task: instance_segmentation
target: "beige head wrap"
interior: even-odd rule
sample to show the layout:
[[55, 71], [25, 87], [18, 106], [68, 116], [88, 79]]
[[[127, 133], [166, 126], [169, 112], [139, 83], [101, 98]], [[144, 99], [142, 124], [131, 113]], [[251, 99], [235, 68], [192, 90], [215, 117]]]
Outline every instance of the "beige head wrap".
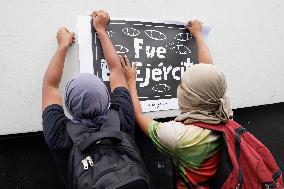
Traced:
[[216, 124], [221, 122], [225, 122], [231, 117], [233, 113], [231, 109], [229, 99], [225, 95], [227, 86], [226, 83], [225, 78], [221, 70], [214, 65], [210, 64], [204, 64], [200, 63], [192, 66], [182, 75], [181, 83], [178, 88], [177, 93], [179, 107], [182, 113], [180, 116], [176, 117], [175, 121], [182, 121], [187, 124], [200, 121], [205, 123]]

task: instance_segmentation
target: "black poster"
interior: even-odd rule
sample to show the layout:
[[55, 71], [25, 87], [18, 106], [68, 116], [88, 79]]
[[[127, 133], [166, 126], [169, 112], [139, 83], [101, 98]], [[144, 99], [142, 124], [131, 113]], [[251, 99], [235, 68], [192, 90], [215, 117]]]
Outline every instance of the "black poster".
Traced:
[[[191, 34], [186, 30], [184, 25], [183, 25], [134, 21], [116, 20], [111, 20], [108, 29], [108, 34], [117, 50], [118, 54], [122, 55], [126, 54], [131, 62], [136, 62], [137, 72], [137, 88], [140, 101], [141, 101], [143, 112], [163, 110], [178, 109], [176, 90], [180, 82], [181, 76], [188, 67], [196, 63], [197, 63], [197, 50], [195, 41]], [[91, 28], [93, 59], [94, 74], [98, 75], [109, 87], [109, 73], [106, 62], [104, 58], [99, 38], [92, 26]]]

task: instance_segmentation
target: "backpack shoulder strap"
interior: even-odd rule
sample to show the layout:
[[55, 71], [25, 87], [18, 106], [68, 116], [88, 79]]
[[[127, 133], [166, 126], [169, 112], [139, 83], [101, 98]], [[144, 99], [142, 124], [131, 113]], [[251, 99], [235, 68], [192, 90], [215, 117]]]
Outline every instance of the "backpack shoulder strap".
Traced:
[[97, 143], [102, 140], [106, 139], [110, 139], [120, 142], [123, 140], [121, 133], [122, 132], [116, 131], [105, 130], [103, 131], [93, 131], [95, 132], [90, 131], [90, 128], [88, 128], [84, 125], [71, 122], [70, 121], [67, 125], [67, 130], [70, 137], [73, 142], [78, 145], [79, 149], [82, 151], [83, 151], [88, 148], [91, 144], [96, 143]]
[[84, 125], [79, 123], [75, 123], [71, 121], [66, 124], [66, 128], [69, 135], [74, 144], [77, 143], [83, 139], [81, 138], [83, 138], [87, 137], [90, 133], [90, 128], [88, 128], [88, 127]]
[[[99, 131], [92, 128], [90, 128], [84, 125], [79, 123], [75, 123], [71, 121], [69, 121], [66, 125], [68, 134], [73, 142], [76, 143], [82, 140], [82, 139], [89, 138], [92, 133], [94, 132], [98, 132]], [[107, 113], [107, 119], [103, 124], [100, 129], [100, 131], [120, 131], [120, 119], [118, 114], [116, 110], [110, 109], [109, 109]]]
[[107, 113], [107, 120], [105, 122], [102, 126], [100, 130], [103, 131], [120, 131], [120, 119], [117, 111], [113, 109], [109, 109]]

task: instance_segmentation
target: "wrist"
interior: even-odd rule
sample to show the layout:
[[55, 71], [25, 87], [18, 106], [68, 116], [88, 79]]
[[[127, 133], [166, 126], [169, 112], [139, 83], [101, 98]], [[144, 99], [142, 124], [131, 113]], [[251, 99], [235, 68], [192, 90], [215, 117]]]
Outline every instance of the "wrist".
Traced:
[[99, 36], [102, 35], [108, 34], [107, 33], [106, 29], [102, 28], [98, 28], [100, 29], [96, 29], [96, 31]]
[[128, 81], [128, 85], [130, 91], [131, 89], [133, 91], [134, 90], [135, 92], [136, 88], [136, 81], [135, 80], [133, 81]]
[[193, 37], [198, 38], [203, 38], [202, 32], [197, 32], [199, 33], [193, 34]]
[[67, 51], [69, 46], [70, 45], [58, 45], [57, 50], [62, 51]]

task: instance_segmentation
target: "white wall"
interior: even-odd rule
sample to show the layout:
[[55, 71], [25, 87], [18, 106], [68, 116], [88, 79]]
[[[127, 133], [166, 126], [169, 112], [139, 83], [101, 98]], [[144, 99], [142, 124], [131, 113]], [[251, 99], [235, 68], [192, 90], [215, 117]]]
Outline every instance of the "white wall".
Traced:
[[[206, 24], [214, 26], [209, 36], [209, 45], [216, 64], [221, 66], [227, 76], [229, 91], [233, 108], [246, 107], [280, 102], [284, 102], [284, 68], [283, 64], [284, 56], [284, 27], [283, 23], [284, 13], [284, 2], [280, 0], [240, 0], [236, 1], [224, 0], [201, 0], [197, 1], [187, 0], [98, 0], [54, 0], [50, 1], [44, 0], [21, 0], [1, 1], [0, 13], [0, 134], [22, 133], [42, 130], [41, 119], [41, 85], [44, 72], [56, 48], [55, 33], [60, 26], [66, 26], [74, 30], [77, 15], [93, 9], [105, 9], [114, 17], [132, 17], [158, 19], [167, 19], [184, 21], [190, 18], [199, 18]], [[75, 73], [79, 72], [78, 57], [78, 46], [76, 45], [70, 49], [67, 57], [62, 84], [62, 93], [67, 80]]]

